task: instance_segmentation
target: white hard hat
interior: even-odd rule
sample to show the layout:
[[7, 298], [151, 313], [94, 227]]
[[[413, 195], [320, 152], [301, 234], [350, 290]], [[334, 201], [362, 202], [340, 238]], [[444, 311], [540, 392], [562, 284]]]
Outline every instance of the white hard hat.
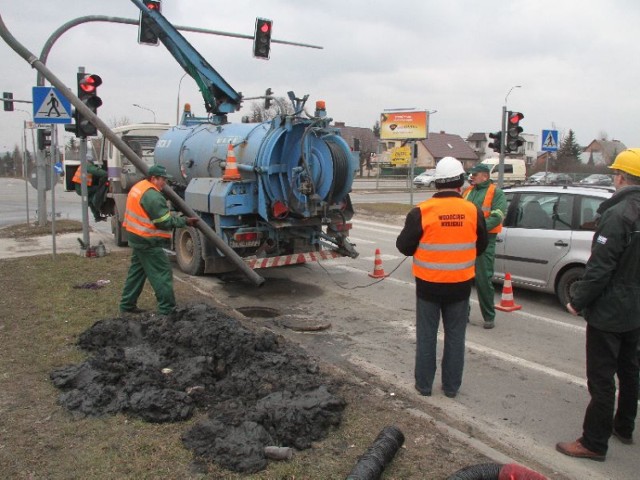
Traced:
[[461, 162], [453, 157], [444, 157], [437, 163], [435, 171], [435, 181], [438, 183], [446, 183], [460, 179], [460, 176], [465, 173]]

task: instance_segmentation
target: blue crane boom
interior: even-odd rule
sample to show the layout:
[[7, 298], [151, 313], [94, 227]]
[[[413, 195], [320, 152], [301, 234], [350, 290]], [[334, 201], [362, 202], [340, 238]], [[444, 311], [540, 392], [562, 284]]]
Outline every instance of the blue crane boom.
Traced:
[[204, 99], [206, 111], [214, 116], [213, 123], [226, 123], [226, 114], [239, 110], [242, 102], [242, 95], [231, 87], [224, 79], [198, 52], [161, 13], [154, 9], [148, 9], [142, 0], [131, 0], [134, 5], [139, 8], [144, 15], [148, 16], [159, 39], [182, 67], [195, 81], [199, 87]]

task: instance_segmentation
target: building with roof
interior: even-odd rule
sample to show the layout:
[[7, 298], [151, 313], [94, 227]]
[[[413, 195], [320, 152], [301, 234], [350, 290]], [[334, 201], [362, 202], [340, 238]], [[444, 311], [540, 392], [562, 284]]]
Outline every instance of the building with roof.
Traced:
[[620, 140], [614, 140], [610, 141], [601, 139], [602, 140], [593, 140], [584, 150], [585, 155], [593, 153], [593, 155], [584, 156], [586, 159], [593, 158], [595, 164], [611, 165], [618, 154], [628, 148]]
[[[415, 158], [415, 172], [417, 173], [429, 169], [435, 168], [437, 161], [445, 157], [450, 156], [454, 157], [461, 161], [465, 169], [470, 168], [478, 162], [478, 156], [461, 136], [454, 134], [450, 134], [443, 131], [437, 133], [429, 133], [427, 139], [416, 141], [414, 150]], [[403, 145], [401, 140], [382, 140], [379, 144], [379, 153], [377, 157], [378, 162], [382, 164], [389, 164], [392, 150]]]

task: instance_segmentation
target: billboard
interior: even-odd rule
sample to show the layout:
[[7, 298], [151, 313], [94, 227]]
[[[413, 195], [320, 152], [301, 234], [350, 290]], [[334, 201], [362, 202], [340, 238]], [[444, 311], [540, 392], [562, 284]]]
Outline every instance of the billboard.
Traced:
[[424, 111], [399, 111], [397, 112], [385, 112], [381, 114], [380, 121], [380, 140], [410, 140], [427, 139], [428, 112]]

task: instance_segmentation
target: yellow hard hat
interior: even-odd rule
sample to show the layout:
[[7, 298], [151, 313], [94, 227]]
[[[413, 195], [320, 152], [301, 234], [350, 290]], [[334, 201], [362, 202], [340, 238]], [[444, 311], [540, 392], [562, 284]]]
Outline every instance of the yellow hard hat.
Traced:
[[616, 156], [614, 163], [609, 168], [622, 171], [634, 176], [640, 177], [640, 148], [634, 148], [625, 150]]

